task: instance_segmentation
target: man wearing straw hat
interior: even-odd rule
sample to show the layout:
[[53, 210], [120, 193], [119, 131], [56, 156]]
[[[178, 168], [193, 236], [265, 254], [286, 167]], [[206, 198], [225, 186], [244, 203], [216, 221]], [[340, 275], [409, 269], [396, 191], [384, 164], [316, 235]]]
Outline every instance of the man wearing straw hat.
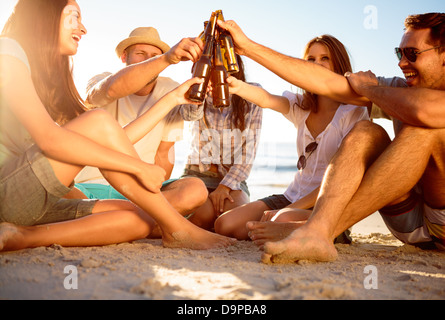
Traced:
[[[118, 122], [123, 126], [134, 120], [148, 110], [163, 96], [180, 84], [169, 78], [159, 77], [159, 73], [170, 65], [189, 60], [196, 62], [202, 49], [202, 43], [199, 39], [185, 38], [172, 48], [162, 41], [157, 30], [152, 27], [141, 27], [132, 31], [129, 37], [120, 42], [116, 48], [117, 55], [127, 66], [116, 73], [103, 73], [92, 78], [87, 87], [87, 103], [94, 108], [101, 107], [111, 112]], [[141, 140], [134, 145], [142, 160], [163, 167], [167, 173], [166, 179], [170, 177], [174, 164], [174, 143], [182, 138], [184, 120], [181, 116], [179, 110], [180, 106], [177, 106]], [[170, 180], [164, 183], [163, 194], [178, 211], [184, 214], [192, 212], [207, 199], [207, 191], [203, 183], [198, 179], [192, 179]], [[98, 170], [91, 168], [87, 168], [76, 178], [76, 188], [82, 192], [71, 196], [97, 199], [124, 198], [107, 184]], [[190, 108], [196, 108], [195, 116], [200, 113], [198, 107], [194, 105]], [[184, 119], [191, 121], [199, 120], [194, 118]]]

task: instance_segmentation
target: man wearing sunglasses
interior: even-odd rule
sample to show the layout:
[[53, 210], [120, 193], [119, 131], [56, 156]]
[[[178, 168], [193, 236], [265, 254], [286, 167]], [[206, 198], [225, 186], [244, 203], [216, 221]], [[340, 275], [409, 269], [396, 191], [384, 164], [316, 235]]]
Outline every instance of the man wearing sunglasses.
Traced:
[[[313, 93], [326, 95], [341, 102], [372, 106], [372, 115], [385, 114], [394, 121], [396, 137], [392, 143], [383, 128], [371, 122], [359, 122], [346, 138], [327, 171], [313, 214], [306, 224], [292, 232], [284, 240], [265, 243], [263, 260], [267, 262], [306, 260], [331, 261], [337, 259], [337, 252], [333, 244], [334, 238], [362, 219], [379, 210], [392, 233], [402, 241], [422, 247], [445, 248], [445, 13], [430, 13], [409, 16], [405, 22], [406, 30], [396, 54], [405, 78], [384, 79], [375, 77], [371, 72], [348, 74], [342, 77], [299, 59], [286, 56], [252, 41], [246, 36], [234, 21], [219, 24], [230, 31], [234, 39], [238, 52], [256, 61], [291, 83]], [[260, 232], [265, 225], [261, 223], [249, 223], [250, 232]]]

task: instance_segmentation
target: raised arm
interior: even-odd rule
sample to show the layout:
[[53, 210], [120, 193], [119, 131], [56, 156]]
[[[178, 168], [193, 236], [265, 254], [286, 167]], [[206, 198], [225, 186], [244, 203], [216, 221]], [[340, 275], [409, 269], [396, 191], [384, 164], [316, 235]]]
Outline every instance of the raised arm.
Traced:
[[203, 79], [194, 78], [187, 81], [182, 85], [168, 93], [162, 98], [151, 108], [139, 117], [134, 120], [124, 127], [124, 129], [131, 142], [134, 144], [140, 140], [157, 125], [159, 121], [166, 117], [167, 115], [175, 106], [185, 104], [192, 104], [196, 105], [197, 103], [191, 101], [186, 98], [187, 92], [188, 90], [193, 84], [202, 82]]
[[262, 65], [283, 79], [303, 89], [316, 94], [326, 96], [336, 101], [344, 103], [359, 105], [369, 105], [369, 100], [362, 96], [360, 96], [353, 91], [346, 78], [333, 72], [325, 68], [307, 61], [282, 54], [255, 42], [248, 38], [234, 21], [218, 21], [219, 25], [230, 32], [233, 38], [236, 47], [237, 53], [248, 57]]
[[402, 88], [383, 86], [379, 86], [378, 80], [371, 71], [347, 75], [348, 80], [355, 91], [365, 96], [391, 116], [413, 126], [419, 126], [433, 128], [445, 128], [445, 91], [425, 88], [416, 88], [412, 87], [406, 88]]
[[[2, 99], [30, 134], [33, 140], [40, 148], [47, 157], [62, 162], [79, 166], [90, 166], [113, 171], [118, 171], [140, 176], [142, 172], [146, 170], [146, 164], [137, 158], [108, 148], [84, 136], [56, 124], [50, 116], [36, 93], [30, 74], [24, 63], [14, 57], [2, 56], [2, 64], [1, 77], [5, 81], [2, 90]], [[174, 106], [188, 102], [185, 95], [191, 85], [200, 81], [199, 79], [191, 79], [168, 94], [158, 102], [155, 112], [159, 117], [163, 117], [161, 109], [171, 110]], [[147, 127], [144, 134], [151, 129]], [[141, 134], [139, 132], [133, 134]]]
[[166, 69], [170, 65], [179, 63], [181, 61], [196, 61], [201, 53], [203, 44], [199, 38], [185, 38], [167, 52], [163, 54], [136, 64], [130, 65], [111, 75], [91, 88], [88, 93], [87, 102], [93, 105], [101, 105], [100, 101], [108, 100], [107, 103], [135, 93], [143, 89], [149, 83], [156, 79], [160, 73]]
[[230, 93], [238, 95], [244, 99], [249, 101], [257, 105], [262, 108], [267, 108], [279, 112], [283, 114], [288, 114], [290, 108], [288, 99], [284, 97], [271, 94], [267, 91], [260, 87], [249, 84], [243, 81], [237, 79], [233, 77], [229, 77], [227, 80], [229, 87]]
[[15, 58], [7, 56], [1, 56], [2, 64], [1, 76], [5, 81], [2, 90], [2, 99], [27, 130], [31, 136], [33, 140], [40, 148], [47, 157], [65, 163], [81, 166], [90, 166], [97, 167], [109, 170], [120, 171], [135, 175], [139, 175], [144, 168], [145, 164], [138, 159], [122, 153], [107, 148], [83, 136], [56, 124], [50, 116], [41, 101], [36, 92], [29, 72], [24, 63]]

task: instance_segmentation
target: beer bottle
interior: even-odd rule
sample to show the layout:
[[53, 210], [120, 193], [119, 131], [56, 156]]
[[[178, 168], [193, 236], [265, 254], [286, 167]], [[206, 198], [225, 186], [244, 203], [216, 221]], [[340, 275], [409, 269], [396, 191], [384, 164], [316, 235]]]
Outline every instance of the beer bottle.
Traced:
[[209, 22], [210, 21], [205, 21], [204, 24], [204, 30], [200, 33], [199, 37], [202, 41], [204, 44], [204, 46], [206, 41], [205, 38], [205, 29], [206, 29]]
[[193, 77], [203, 78], [204, 82], [200, 84], [196, 84], [191, 87], [188, 94], [189, 99], [196, 102], [203, 102], [205, 98], [207, 89], [211, 74], [212, 64], [212, 57], [214, 48], [216, 27], [216, 23], [218, 18], [217, 14], [212, 13], [211, 18], [205, 30], [205, 44], [204, 48], [203, 53], [199, 59], [194, 66], [193, 71]]
[[228, 74], [226, 69], [223, 63], [222, 58], [221, 46], [219, 42], [216, 42], [214, 55], [212, 75], [211, 79], [212, 85], [213, 105], [218, 108], [230, 106], [230, 102], [229, 91], [228, 85], [226, 81]]
[[239, 66], [236, 57], [235, 50], [232, 37], [227, 30], [223, 30], [221, 33], [219, 38], [221, 42], [223, 54], [224, 62], [224, 64], [229, 74], [239, 73]]
[[[239, 66], [236, 57], [235, 50], [232, 37], [228, 31], [218, 27], [219, 37], [219, 41], [221, 41], [221, 46], [222, 54], [224, 65], [229, 74], [239, 73]], [[224, 16], [221, 9], [216, 11], [219, 15], [217, 20], [225, 21]]]

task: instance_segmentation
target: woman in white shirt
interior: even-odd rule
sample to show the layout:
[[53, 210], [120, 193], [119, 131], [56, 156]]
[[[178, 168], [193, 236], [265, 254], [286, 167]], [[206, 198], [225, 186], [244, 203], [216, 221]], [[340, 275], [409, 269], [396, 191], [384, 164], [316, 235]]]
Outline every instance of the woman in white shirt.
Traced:
[[[132, 144], [142, 137], [177, 104], [190, 103], [185, 97], [190, 86], [200, 80], [193, 79], [169, 93], [150, 110], [124, 129], [105, 111], [95, 110], [87, 112], [73, 82], [70, 56], [76, 54], [79, 43], [86, 30], [81, 21], [81, 11], [75, 0], [19, 0], [0, 37], [0, 251], [50, 245], [56, 243], [65, 246], [88, 246], [105, 245], [145, 238], [158, 226], [162, 229], [164, 246], [203, 249], [228, 245], [233, 241], [199, 228], [182, 217], [167, 201], [159, 191], [166, 172], [160, 167], [148, 164], [140, 160]], [[93, 201], [62, 198], [72, 189], [74, 178], [85, 165], [100, 168], [108, 181], [131, 201]]]
[[[263, 89], [251, 86], [233, 78], [229, 79], [231, 92], [264, 108], [269, 108], [281, 113], [294, 124], [298, 131], [297, 142], [297, 151], [300, 156], [298, 162], [298, 170], [293, 181], [283, 195], [274, 195], [251, 203], [227, 212], [218, 219], [215, 224], [215, 229], [218, 233], [244, 240], [249, 239], [249, 234], [245, 224], [250, 221], [266, 221], [283, 222], [279, 224], [269, 224], [261, 230], [270, 238], [270, 234], [280, 237], [295, 229], [307, 220], [316, 201], [325, 170], [345, 137], [359, 120], [369, 120], [368, 110], [364, 107], [345, 105], [324, 96], [318, 96], [309, 92], [297, 95], [287, 92], [280, 96], [272, 95]], [[323, 35], [312, 40], [307, 44], [304, 59], [323, 66], [339, 74], [344, 74], [352, 69], [346, 49], [340, 41], [330, 35]], [[254, 232], [250, 238], [261, 245], [265, 235]]]

